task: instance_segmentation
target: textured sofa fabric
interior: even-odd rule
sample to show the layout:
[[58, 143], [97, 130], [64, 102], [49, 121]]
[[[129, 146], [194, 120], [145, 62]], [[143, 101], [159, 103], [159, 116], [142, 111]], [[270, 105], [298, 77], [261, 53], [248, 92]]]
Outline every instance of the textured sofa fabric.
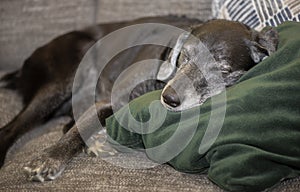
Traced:
[[[14, 0], [0, 0], [0, 68], [1, 72], [14, 70], [22, 65], [23, 61], [37, 48], [56, 36], [68, 31], [81, 28], [95, 23], [137, 18], [143, 16], [173, 14], [184, 15], [205, 20], [211, 17], [211, 0], [171, 0], [167, 1], [155, 0], [151, 1], [145, 0], [95, 0], [91, 1], [81, 0], [56, 0], [44, 1], [28, 0], [24, 1]], [[115, 166], [99, 158], [88, 157], [84, 153], [72, 160], [62, 176], [54, 181], [42, 183], [34, 183], [27, 181], [22, 169], [25, 163], [36, 156], [45, 148], [57, 141], [62, 134], [62, 126], [71, 120], [67, 117], [62, 117], [54, 120], [25, 135], [10, 149], [4, 166], [0, 171], [0, 191], [142, 191], [204, 191], [213, 192], [222, 190], [207, 179], [206, 175], [187, 174], [176, 171], [168, 165], [162, 165], [148, 169], [131, 169]], [[12, 119], [22, 108], [21, 98], [13, 91], [0, 88], [0, 123], [1, 127]], [[281, 183], [274, 191], [288, 191], [292, 192], [300, 189], [299, 178]], [[144, 160], [143, 157], [133, 157], [125, 154], [119, 160], [133, 165]]]
[[169, 1], [153, 0], [150, 2], [147, 0], [93, 0], [89, 1], [85, 0], [49, 0], [51, 1], [42, 0], [38, 1], [34, 0], [18, 1], [20, 0], [0, 0], [0, 19], [1, 23], [0, 28], [0, 69], [7, 69], [12, 70], [22, 65], [22, 63], [36, 48], [46, 43], [55, 37], [70, 30], [79, 29], [96, 23], [105, 22], [125, 20], [148, 16], [175, 14], [207, 20], [211, 15], [211, 0], [167, 0]]

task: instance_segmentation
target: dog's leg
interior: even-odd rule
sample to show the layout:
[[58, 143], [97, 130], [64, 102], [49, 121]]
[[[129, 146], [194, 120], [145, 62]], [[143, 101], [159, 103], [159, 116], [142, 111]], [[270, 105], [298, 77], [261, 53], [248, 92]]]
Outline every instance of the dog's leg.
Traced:
[[[96, 107], [97, 114], [95, 114], [99, 119], [101, 123], [104, 123], [106, 118], [112, 114], [112, 109], [109, 102], [103, 102], [95, 103], [95, 108], [92, 107], [85, 112], [79, 119], [76, 123], [57, 143], [50, 147], [44, 150], [40, 156], [28, 163], [24, 168], [30, 180], [38, 181], [42, 182], [46, 180], [53, 180], [57, 178], [63, 171], [68, 163], [72, 158], [80, 153], [84, 149], [85, 145], [84, 139], [82, 139], [82, 132], [87, 137], [92, 134], [97, 128], [93, 120], [95, 116], [91, 116], [91, 110], [94, 110]], [[76, 125], [80, 125], [80, 132], [78, 129]]]
[[68, 162], [75, 156], [81, 152], [85, 145], [76, 126], [74, 126], [54, 145], [44, 150], [41, 155], [34, 159], [29, 163], [24, 168], [30, 180], [42, 182], [46, 180], [53, 180], [57, 178], [61, 174], [65, 168]]
[[0, 167], [3, 165], [5, 156], [8, 149], [14, 142], [18, 138], [31, 129], [47, 120], [64, 102], [72, 96], [72, 82], [79, 63], [86, 52], [102, 35], [102, 26], [96, 26], [96, 27], [80, 31], [75, 31], [59, 36], [47, 44], [37, 49], [24, 63], [23, 67], [17, 72], [9, 74], [2, 78], [4, 85], [9, 88], [16, 88], [23, 98], [26, 107], [7, 125], [0, 130]]
[[13, 90], [16, 89], [17, 86], [16, 83], [17, 76], [19, 72], [19, 70], [16, 71], [12, 72], [11, 72], [2, 76], [0, 79], [0, 88], [13, 89]]
[[39, 124], [46, 120], [46, 118], [58, 108], [59, 108], [62, 103], [71, 96], [70, 88], [66, 88], [66, 85], [61, 85], [57, 84], [52, 84], [46, 85], [42, 88], [35, 94], [34, 98], [22, 112], [12, 121], [4, 127], [0, 129], [0, 167], [3, 165], [6, 153], [9, 148], [18, 138]]

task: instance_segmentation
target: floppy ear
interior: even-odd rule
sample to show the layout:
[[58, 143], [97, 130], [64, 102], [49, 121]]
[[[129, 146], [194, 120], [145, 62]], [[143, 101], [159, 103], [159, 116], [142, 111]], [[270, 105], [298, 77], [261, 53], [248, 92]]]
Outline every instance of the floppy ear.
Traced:
[[174, 48], [173, 49], [169, 54], [169, 58], [167, 61], [163, 62], [158, 71], [157, 75], [157, 79], [163, 81], [170, 79], [176, 70], [176, 66], [177, 60], [180, 54], [180, 52], [185, 41], [186, 41], [190, 34], [190, 32], [183, 32], [178, 38]]
[[159, 68], [156, 78], [161, 81], [165, 81], [170, 79], [175, 72], [176, 70], [176, 66], [172, 65], [169, 61], [164, 61], [166, 62], [163, 62]]
[[278, 40], [278, 32], [272, 27], [268, 27], [270, 28], [266, 28], [260, 32], [254, 31], [252, 33], [252, 41], [249, 41], [248, 44], [249, 48], [251, 53], [250, 53], [252, 58], [255, 63], [258, 63], [264, 59], [269, 56], [277, 50]]

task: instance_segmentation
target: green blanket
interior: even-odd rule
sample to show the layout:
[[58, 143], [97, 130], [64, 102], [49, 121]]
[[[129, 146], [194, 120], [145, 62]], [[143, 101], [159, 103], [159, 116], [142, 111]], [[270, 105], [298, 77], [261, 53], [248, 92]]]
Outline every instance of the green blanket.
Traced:
[[[300, 23], [288, 22], [277, 27], [280, 39], [279, 47], [277, 52], [253, 68], [244, 75], [238, 84], [226, 90], [227, 103], [225, 108], [222, 94], [214, 97], [201, 106], [182, 112], [166, 112], [159, 102], [161, 91], [152, 92], [136, 99], [129, 104], [130, 111], [125, 107], [107, 119], [107, 130], [110, 137], [120, 144], [132, 148], [144, 148], [149, 158], [160, 163], [167, 162], [179, 171], [194, 173], [207, 173], [209, 178], [215, 183], [224, 189], [231, 191], [260, 191], [275, 185], [284, 179], [300, 176], [300, 34]], [[212, 140], [201, 144], [205, 133]], [[224, 113], [226, 109], [223, 126], [221, 117]], [[217, 138], [213, 141], [215, 133], [219, 133]], [[217, 118], [211, 118], [213, 113]], [[139, 122], [133, 121], [132, 116]], [[222, 126], [219, 132], [218, 125]]]

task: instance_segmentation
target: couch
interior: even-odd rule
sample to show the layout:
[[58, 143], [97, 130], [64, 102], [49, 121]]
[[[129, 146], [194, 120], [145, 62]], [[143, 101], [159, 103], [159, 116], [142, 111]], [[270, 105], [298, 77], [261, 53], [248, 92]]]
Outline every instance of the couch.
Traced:
[[[0, 5], [0, 16], [1, 20], [0, 31], [0, 75], [19, 68], [24, 60], [37, 48], [56, 36], [68, 31], [77, 29], [97, 23], [137, 18], [144, 16], [175, 14], [207, 20], [211, 18], [211, 0], [174, 0], [166, 1], [154, 0], [150, 2], [145, 0], [95, 0], [91, 1], [79, 0], [70, 1], [66, 0], [39, 1], [33, 0], [22, 1], [14, 0], [1, 0]], [[62, 127], [70, 121], [70, 117], [60, 117], [51, 120], [38, 128], [21, 137], [9, 151], [4, 165], [0, 171], [0, 191], [206, 191], [216, 192], [223, 190], [213, 183], [204, 175], [182, 173], [165, 164], [146, 169], [125, 168], [111, 164], [103, 159], [88, 156], [83, 153], [73, 159], [67, 167], [63, 175], [56, 180], [42, 183], [31, 182], [27, 180], [23, 171], [24, 164], [40, 154], [42, 150], [56, 142], [62, 134]], [[22, 102], [20, 97], [14, 90], [0, 89], [0, 127], [9, 122], [22, 108]], [[284, 181], [271, 191], [300, 191], [300, 178]], [[144, 157], [125, 154], [118, 161], [127, 163], [129, 167], [144, 161]]]

